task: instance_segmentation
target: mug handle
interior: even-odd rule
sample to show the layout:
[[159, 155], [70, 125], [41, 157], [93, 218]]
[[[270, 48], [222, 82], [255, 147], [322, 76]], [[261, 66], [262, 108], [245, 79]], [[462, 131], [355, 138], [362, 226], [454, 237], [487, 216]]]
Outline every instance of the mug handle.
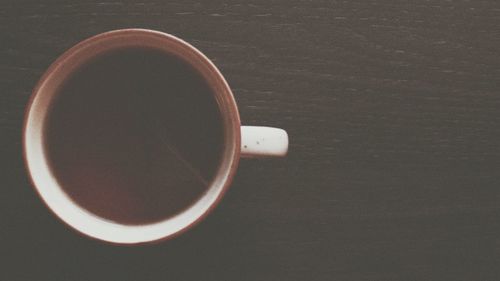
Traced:
[[247, 158], [266, 157], [282, 157], [286, 155], [288, 150], [288, 135], [285, 130], [277, 128], [260, 126], [241, 126], [241, 157]]

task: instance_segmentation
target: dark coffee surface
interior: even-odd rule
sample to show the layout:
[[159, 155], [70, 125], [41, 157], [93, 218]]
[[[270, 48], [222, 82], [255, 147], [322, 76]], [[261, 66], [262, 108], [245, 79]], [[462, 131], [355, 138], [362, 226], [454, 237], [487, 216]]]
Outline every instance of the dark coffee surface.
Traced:
[[211, 90], [198, 72], [182, 61], [153, 49], [136, 48], [116, 50], [99, 56], [80, 68], [60, 89], [46, 121], [46, 148], [51, 167], [61, 186], [75, 202], [96, 215], [125, 224], [141, 224], [155, 222], [173, 215], [189, 206], [205, 192], [218, 167], [223, 139], [220, 114]]

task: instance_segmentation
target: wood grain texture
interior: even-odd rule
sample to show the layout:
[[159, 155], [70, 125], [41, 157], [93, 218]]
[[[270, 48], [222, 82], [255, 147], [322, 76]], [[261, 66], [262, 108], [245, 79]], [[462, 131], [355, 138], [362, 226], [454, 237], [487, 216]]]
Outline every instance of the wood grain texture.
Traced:
[[[498, 280], [500, 260], [500, 3], [495, 0], [471, 1], [359, 1], [239, 1], [40, 1], [29, 0], [0, 2], [0, 162], [1, 168], [0, 221], [0, 280], [433, 280]], [[286, 159], [248, 160], [242, 162], [233, 186], [219, 207], [199, 226], [173, 241], [152, 246], [125, 248], [106, 245], [82, 237], [67, 229], [48, 212], [29, 185], [21, 157], [21, 130], [24, 106], [36, 81], [52, 61], [66, 49], [83, 39], [100, 32], [127, 27], [149, 28], [171, 33], [185, 39], [207, 54], [223, 72], [234, 91], [244, 123], [250, 125], [267, 125], [285, 128], [290, 134], [290, 153]]]

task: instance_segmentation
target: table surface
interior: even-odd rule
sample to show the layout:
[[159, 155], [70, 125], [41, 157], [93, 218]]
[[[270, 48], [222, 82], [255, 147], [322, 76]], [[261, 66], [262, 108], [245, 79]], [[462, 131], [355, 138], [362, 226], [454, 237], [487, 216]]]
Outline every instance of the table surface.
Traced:
[[[143, 1], [1, 1], [0, 6], [0, 168], [1, 173], [0, 214], [0, 280], [366, 280], [497, 280], [500, 262], [500, 91], [500, 2], [495, 0], [473, 1], [358, 1]], [[30, 187], [21, 157], [21, 131], [24, 108], [34, 85], [49, 64], [66, 49], [83, 39], [101, 32], [128, 27], [150, 28], [174, 34], [186, 40], [207, 54], [222, 71], [234, 91], [244, 124], [284, 127], [290, 135], [290, 152], [286, 159], [256, 159], [243, 161], [231, 188], [218, 208], [201, 224], [174, 240], [152, 246], [126, 247], [111, 246], [76, 235], [48, 212]]]

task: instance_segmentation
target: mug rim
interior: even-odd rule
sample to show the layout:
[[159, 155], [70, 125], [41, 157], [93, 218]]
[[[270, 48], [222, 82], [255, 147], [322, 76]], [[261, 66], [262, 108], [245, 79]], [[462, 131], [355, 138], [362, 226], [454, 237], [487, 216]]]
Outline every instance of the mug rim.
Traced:
[[[81, 41], [67, 50], [50, 65], [38, 81], [32, 92], [25, 108], [22, 133], [22, 147], [24, 164], [31, 184], [38, 196], [50, 211], [62, 222], [78, 233], [84, 236], [113, 244], [126, 245], [133, 245], [160, 242], [176, 237], [198, 224], [217, 206], [232, 182], [240, 159], [241, 133], [241, 124], [237, 105], [232, 92], [225, 78], [211, 60], [195, 47], [176, 36], [159, 31], [137, 28], [129, 28], [110, 31], [98, 34]], [[28, 151], [33, 145], [43, 147], [43, 126], [44, 120], [32, 120], [35, 113], [43, 116], [49, 111], [47, 105], [33, 114], [35, 99], [45, 93], [45, 103], [50, 104], [53, 97], [57, 91], [56, 87], [66, 79], [78, 67], [87, 62], [93, 57], [115, 48], [132, 46], [143, 47], [156, 47], [187, 62], [200, 73], [211, 88], [218, 105], [223, 122], [224, 132], [224, 149], [218, 169], [206, 193], [195, 202], [180, 213], [157, 222], [140, 225], [127, 225], [111, 221], [90, 212], [68, 197], [68, 204], [86, 211], [97, 220], [107, 220], [107, 223], [121, 227], [108, 229], [113, 233], [117, 233], [125, 231], [122, 227], [141, 229], [155, 225], [164, 224], [175, 219], [193, 209], [196, 205], [200, 204], [197, 214], [183, 219], [183, 224], [172, 231], [163, 231], [164, 234], [150, 235], [146, 238], [140, 239], [140, 235], [136, 235], [133, 239], [113, 239], [113, 235], [100, 235], [90, 231], [67, 216], [54, 206], [44, 193], [44, 183], [40, 182], [40, 176], [34, 176], [33, 157], [44, 158], [40, 161], [47, 165], [47, 171], [50, 171], [44, 155], [46, 151], [39, 147], [39, 155], [31, 156]], [[27, 134], [34, 130], [33, 126], [38, 127], [39, 138], [30, 142]], [[51, 188], [56, 189], [63, 193], [62, 187], [56, 183], [55, 175], [54, 180]], [[50, 82], [56, 85], [43, 92], [44, 88]], [[209, 200], [202, 207], [200, 202], [205, 199]], [[58, 78], [59, 82], [50, 81]], [[205, 198], [211, 194], [210, 200]], [[81, 55], [87, 53], [87, 58]]]

